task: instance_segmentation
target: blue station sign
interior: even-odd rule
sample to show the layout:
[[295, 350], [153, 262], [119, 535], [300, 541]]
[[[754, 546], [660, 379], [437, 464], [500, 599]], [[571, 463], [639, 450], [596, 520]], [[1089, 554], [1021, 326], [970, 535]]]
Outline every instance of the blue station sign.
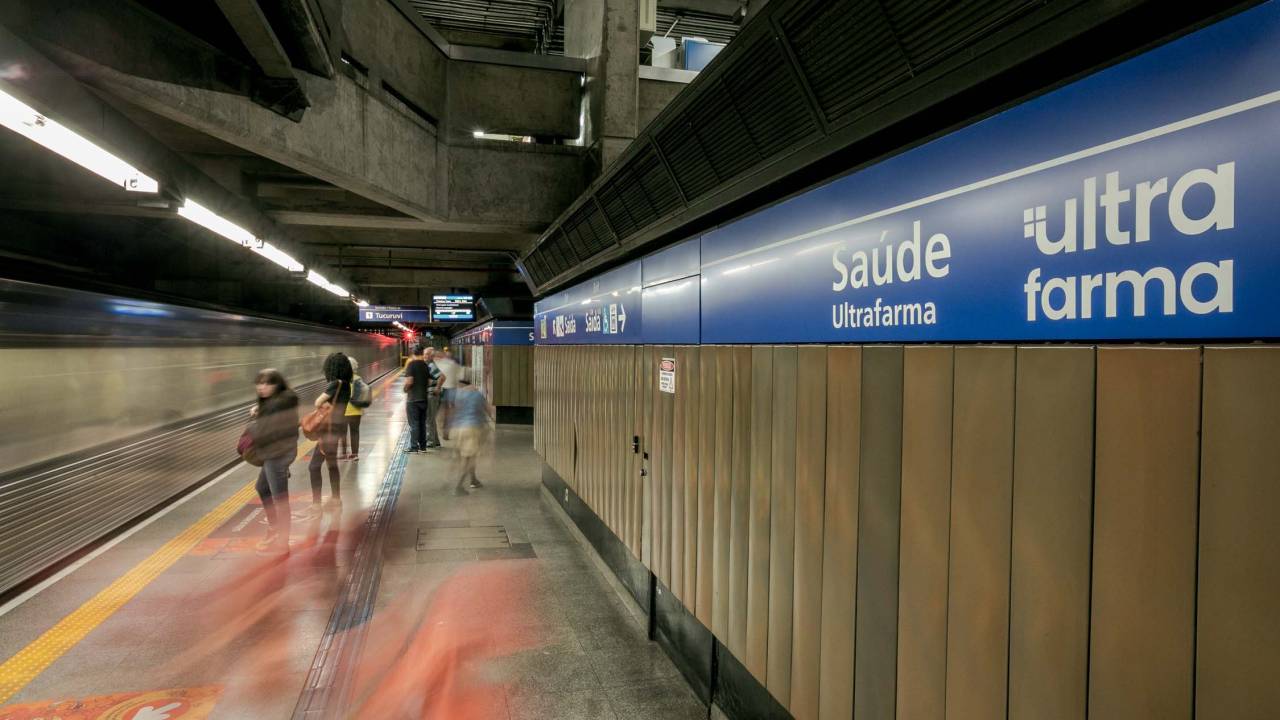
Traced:
[[1280, 167], [1280, 2], [1271, 1], [960, 130], [719, 228], [700, 237], [696, 298], [678, 305], [698, 314], [697, 341], [705, 343], [1244, 339], [1280, 337], [1280, 244], [1273, 235], [1280, 224], [1280, 204], [1274, 190]]
[[358, 308], [359, 323], [376, 323], [389, 324], [395, 322], [403, 322], [426, 323], [430, 322], [430, 309], [425, 307], [375, 306]]

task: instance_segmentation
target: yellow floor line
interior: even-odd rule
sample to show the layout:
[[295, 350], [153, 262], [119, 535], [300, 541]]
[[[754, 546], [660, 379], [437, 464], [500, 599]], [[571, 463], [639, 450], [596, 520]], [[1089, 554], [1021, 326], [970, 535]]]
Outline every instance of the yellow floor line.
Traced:
[[[190, 551], [210, 533], [229, 519], [256, 495], [255, 484], [251, 481], [217, 507], [116, 580], [9, 659], [0, 666], [0, 706], [5, 703], [42, 672], [134, 597], [161, 574]], [[299, 446], [299, 458], [315, 446], [313, 440]], [[374, 398], [397, 379], [397, 375], [375, 389]]]

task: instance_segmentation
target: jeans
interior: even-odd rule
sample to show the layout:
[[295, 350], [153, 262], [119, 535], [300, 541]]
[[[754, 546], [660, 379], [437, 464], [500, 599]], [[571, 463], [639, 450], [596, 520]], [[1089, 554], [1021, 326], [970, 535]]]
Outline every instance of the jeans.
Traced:
[[332, 497], [340, 498], [340, 476], [337, 460], [337, 440], [340, 434], [346, 433], [346, 423], [339, 421], [332, 421], [328, 427], [325, 433], [321, 436], [308, 467], [313, 497], [313, 501], [318, 503], [321, 497], [322, 481], [321, 466], [327, 465], [329, 472], [329, 477]]
[[256, 489], [261, 499], [269, 525], [286, 541], [289, 535], [291, 522], [288, 489], [289, 467], [296, 457], [296, 452], [266, 459], [260, 471], [256, 485]]
[[407, 412], [410, 429], [410, 450], [416, 450], [424, 449], [427, 444], [427, 423], [428, 405], [427, 401], [412, 400], [407, 402]]
[[438, 394], [430, 394], [427, 403], [427, 408], [426, 423], [427, 421], [426, 442], [428, 447], [435, 447], [440, 445], [437, 423], [437, 418], [440, 406], [440, 399]]

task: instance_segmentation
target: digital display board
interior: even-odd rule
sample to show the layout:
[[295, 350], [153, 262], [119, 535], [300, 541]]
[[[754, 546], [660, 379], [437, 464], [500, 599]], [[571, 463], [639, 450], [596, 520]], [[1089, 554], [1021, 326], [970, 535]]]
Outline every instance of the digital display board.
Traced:
[[470, 295], [433, 295], [432, 318], [434, 322], [469, 322], [474, 320], [474, 297]]

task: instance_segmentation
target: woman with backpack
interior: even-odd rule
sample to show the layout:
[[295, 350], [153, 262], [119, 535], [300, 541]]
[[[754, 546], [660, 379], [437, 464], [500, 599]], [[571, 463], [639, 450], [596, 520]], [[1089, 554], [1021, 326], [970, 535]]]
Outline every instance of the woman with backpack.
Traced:
[[368, 395], [368, 387], [358, 375], [359, 364], [356, 358], [348, 356], [353, 375], [352, 382], [352, 394], [347, 406], [344, 418], [346, 422], [350, 453], [346, 452], [348, 443], [346, 435], [339, 437], [339, 459], [359, 460], [360, 428], [363, 412], [363, 407], [367, 407], [368, 403], [362, 403], [362, 395]]
[[266, 534], [257, 544], [257, 550], [263, 554], [287, 553], [290, 528], [290, 512], [288, 496], [289, 467], [297, 455], [299, 413], [297, 397], [279, 371], [269, 368], [258, 372], [256, 379], [257, 403], [250, 411], [254, 421], [251, 431], [253, 453], [262, 464], [256, 486], [268, 523]]
[[352, 368], [347, 356], [340, 352], [334, 352], [324, 360], [323, 371], [327, 386], [315, 402], [315, 407], [321, 409], [328, 408], [328, 422], [320, 435], [316, 449], [308, 466], [312, 491], [313, 504], [308, 514], [314, 516], [319, 513], [321, 502], [322, 466], [328, 466], [331, 494], [330, 502], [333, 507], [341, 504], [340, 475], [337, 459], [338, 438], [346, 433], [346, 412], [351, 392]]

